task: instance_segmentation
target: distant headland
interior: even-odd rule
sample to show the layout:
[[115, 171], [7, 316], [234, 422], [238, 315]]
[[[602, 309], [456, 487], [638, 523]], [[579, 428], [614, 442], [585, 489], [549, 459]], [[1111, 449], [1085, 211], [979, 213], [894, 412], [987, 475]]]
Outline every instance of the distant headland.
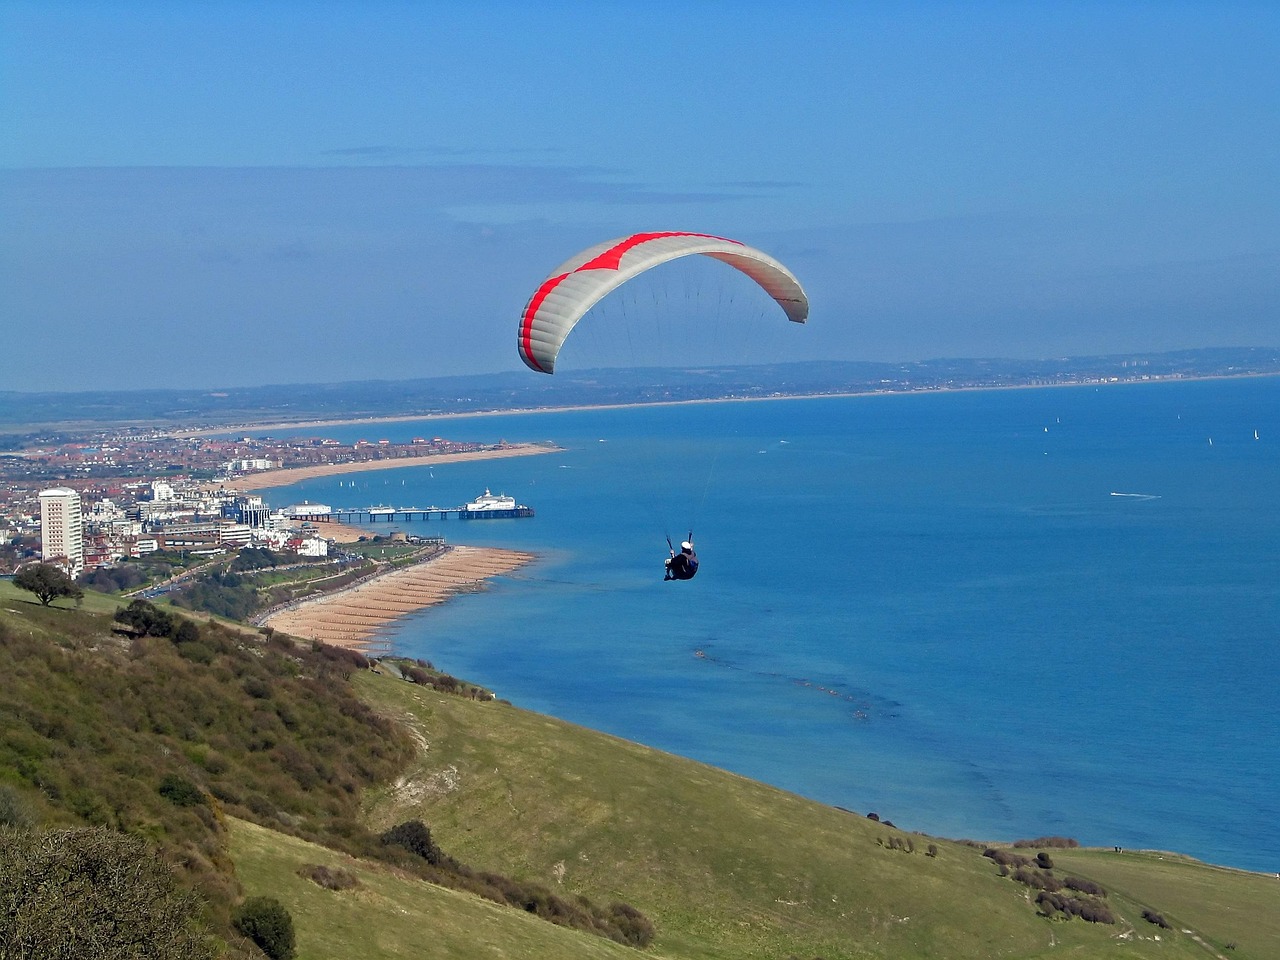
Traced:
[[821, 361], [750, 365], [563, 371], [552, 377], [534, 376], [524, 371], [417, 379], [199, 389], [41, 393], [0, 391], [0, 450], [13, 450], [56, 436], [128, 424], [134, 430], [205, 432], [215, 429], [272, 428], [365, 421], [379, 422], [502, 412], [695, 401], [895, 393], [1199, 379], [1280, 374], [1280, 347], [1240, 347], [1039, 359], [939, 359], [903, 362]]

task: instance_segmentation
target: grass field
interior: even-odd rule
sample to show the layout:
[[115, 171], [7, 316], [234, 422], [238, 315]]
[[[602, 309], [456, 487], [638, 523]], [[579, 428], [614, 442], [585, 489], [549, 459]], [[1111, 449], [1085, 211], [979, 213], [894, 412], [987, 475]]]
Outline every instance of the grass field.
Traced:
[[1109, 888], [1120, 891], [1140, 905], [1161, 914], [1178, 931], [1190, 929], [1215, 953], [1240, 960], [1269, 960], [1280, 957], [1280, 877], [1266, 875], [1212, 866], [1177, 854], [1153, 851], [1070, 850], [1051, 853], [1060, 870], [1089, 876]]
[[[669, 960], [716, 958], [885, 958], [1131, 958], [1269, 960], [1280, 957], [1280, 878], [1219, 868], [1167, 853], [1050, 849], [1056, 878], [1077, 875], [1105, 886], [1115, 925], [1039, 916], [1033, 889], [1005, 876], [980, 847], [914, 834], [708, 767], [495, 701], [473, 700], [367, 671], [350, 676], [358, 695], [407, 726], [420, 750], [404, 769], [407, 742], [364, 785], [402, 770], [395, 782], [365, 792], [349, 787], [344, 824], [362, 816], [377, 832], [408, 819], [422, 819], [445, 852], [474, 868], [542, 884], [565, 899], [583, 895], [602, 908], [620, 900], [642, 911], [657, 927], [655, 942], [642, 955]], [[110, 614], [123, 600], [87, 592], [80, 612], [66, 599], [49, 607], [0, 580], [0, 652], [10, 653], [6, 692], [27, 691], [8, 715], [38, 720], [16, 744], [49, 764], [42, 781], [69, 796], [68, 768], [82, 768], [81, 793], [100, 787], [124, 766], [91, 771], [89, 762], [129, 741], [151, 758], [183, 756], [179, 732], [196, 748], [212, 733], [229, 737], [256, 708], [237, 676], [257, 670], [275, 647], [230, 642], [221, 655], [231, 712], [209, 711], [218, 694], [218, 670], [201, 672], [162, 641], [131, 644], [111, 632]], [[230, 822], [231, 853], [245, 893], [277, 896], [291, 910], [299, 933], [300, 960], [379, 960], [384, 957], [610, 958], [640, 955], [629, 948], [364, 862], [244, 822]], [[285, 709], [303, 733], [322, 729], [354, 705], [344, 678], [331, 708], [314, 707], [327, 686], [287, 702], [303, 652], [295, 650], [271, 695], [251, 694]], [[329, 768], [343, 750], [365, 765], [399, 734], [382, 722], [352, 728], [324, 747]], [[322, 888], [296, 873], [305, 864], [343, 865], [360, 876], [361, 886], [341, 893]], [[204, 691], [192, 713], [223, 718], [209, 734], [160, 710], [182, 691]], [[137, 796], [160, 803], [135, 773], [110, 780], [120, 788], [84, 809], [107, 811]], [[117, 713], [102, 713], [93, 731], [74, 726], [100, 695], [111, 701], [126, 681], [139, 683]], [[271, 794], [283, 772], [271, 762], [222, 786]], [[146, 692], [158, 693], [150, 726], [109, 726]], [[323, 802], [346, 776], [329, 772], [298, 795]], [[103, 677], [105, 668], [120, 669], [120, 681], [73, 683]], [[1168, 920], [1168, 930], [1143, 920], [1144, 909]], [[240, 756], [227, 741], [220, 769]], [[50, 669], [37, 687], [28, 678], [37, 667]], [[318, 824], [336, 815], [311, 812]]]
[[[393, 958], [426, 957], [454, 960], [490, 958], [517, 960], [620, 960], [638, 957], [637, 951], [597, 937], [559, 927], [516, 910], [401, 875], [387, 867], [368, 864], [246, 822], [230, 821], [231, 853], [249, 896], [270, 895], [284, 903], [292, 914], [297, 935], [297, 960], [381, 960]], [[357, 875], [359, 887], [342, 891], [327, 890], [298, 875], [299, 867], [316, 864], [349, 869]]]
[[1109, 886], [1115, 926], [1037, 916], [1031, 889], [999, 875], [997, 866], [971, 846], [908, 833], [714, 769], [496, 702], [474, 702], [370, 675], [357, 678], [365, 698], [410, 723], [424, 748], [417, 764], [395, 787], [370, 798], [368, 815], [378, 828], [416, 816], [425, 821], [444, 850], [472, 865], [546, 883], [558, 892], [625, 901], [645, 912], [659, 928], [653, 952], [669, 957], [1037, 957], [1068, 953], [1074, 957], [1205, 957], [1205, 945], [1238, 943], [1232, 957], [1280, 957], [1274, 926], [1255, 925], [1251, 939], [1237, 923], [1237, 914], [1275, 907], [1267, 876], [1233, 873], [1241, 885], [1198, 913], [1186, 910], [1185, 923], [1196, 935], [1158, 929], [1141, 918], [1146, 906], [1176, 915], [1216, 883], [1217, 869], [1185, 860], [1185, 872], [1162, 871], [1151, 889], [1123, 877], [1092, 876], [1092, 854], [1051, 851], [1064, 867]]

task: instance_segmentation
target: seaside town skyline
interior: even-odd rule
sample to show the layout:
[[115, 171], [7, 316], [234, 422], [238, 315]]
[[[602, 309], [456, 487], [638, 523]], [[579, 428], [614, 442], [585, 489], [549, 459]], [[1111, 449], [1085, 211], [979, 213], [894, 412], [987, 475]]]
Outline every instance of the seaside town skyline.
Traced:
[[[368, 533], [363, 527], [333, 523], [329, 505], [310, 504], [270, 509], [254, 491], [304, 478], [364, 470], [542, 453], [547, 447], [416, 438], [407, 443], [359, 441], [351, 445], [324, 438], [293, 440], [148, 437], [106, 436], [92, 444], [76, 442], [0, 462], [0, 574], [38, 559], [56, 564], [72, 577], [165, 550], [197, 557], [215, 557], [246, 548], [267, 548], [302, 557], [328, 557], [331, 540], [348, 541]], [[156, 478], [156, 462], [165, 462], [165, 474]]]
[[[274, 438], [262, 432], [273, 427], [245, 425], [239, 437], [232, 428], [194, 430], [181, 426], [102, 426], [92, 429], [49, 426], [28, 435], [20, 450], [0, 458], [0, 574], [36, 557], [61, 559], [72, 576], [169, 547], [211, 555], [241, 548], [270, 547], [304, 555], [327, 555], [324, 539], [297, 511], [268, 510], [253, 492], [314, 474], [448, 462], [461, 458], [512, 455], [547, 449], [517, 444], [487, 444], [419, 435], [402, 444], [383, 438], [346, 443], [321, 435]], [[1280, 355], [1267, 350], [1207, 351], [1057, 361], [1052, 365], [955, 361], [901, 366], [888, 381], [872, 376], [865, 382], [829, 378], [803, 393], [902, 392], [1030, 386], [1077, 386], [1275, 373]], [[758, 376], [764, 389], [754, 395], [717, 382], [688, 394], [688, 387], [668, 383], [642, 395], [672, 401], [697, 397], [737, 399], [780, 395], [766, 385], [775, 374], [765, 367], [744, 369], [738, 376]], [[593, 386], [578, 394], [579, 404], [604, 399]], [[474, 411], [475, 399], [452, 400], [458, 411]], [[72, 496], [80, 519], [69, 527]], [[376, 428], [377, 417], [354, 420]], [[264, 407], [259, 416], [269, 422], [272, 411]], [[131, 394], [118, 394], [126, 410]], [[401, 413], [387, 420], [413, 419]]]

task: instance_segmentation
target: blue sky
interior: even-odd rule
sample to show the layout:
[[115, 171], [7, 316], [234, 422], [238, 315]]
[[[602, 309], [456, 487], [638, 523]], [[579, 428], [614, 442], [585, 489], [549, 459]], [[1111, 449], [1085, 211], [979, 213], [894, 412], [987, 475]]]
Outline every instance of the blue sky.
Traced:
[[[866, 3], [648, 2], [80, 3], [0, 1], [0, 322], [8, 348], [0, 364], [0, 389], [231, 385], [426, 376], [519, 369], [514, 326], [529, 291], [577, 248], [640, 229], [696, 230], [737, 237], [777, 255], [805, 281], [813, 314], [794, 356], [902, 361], [947, 356], [1035, 357], [1280, 342], [1280, 5], [1272, 3]], [[62, 371], [16, 358], [65, 355]]]

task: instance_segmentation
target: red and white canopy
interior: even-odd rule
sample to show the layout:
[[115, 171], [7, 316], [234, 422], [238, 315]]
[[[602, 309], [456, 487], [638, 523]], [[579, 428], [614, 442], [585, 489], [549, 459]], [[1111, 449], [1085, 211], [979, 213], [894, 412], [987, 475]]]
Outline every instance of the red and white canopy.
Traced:
[[536, 372], [553, 373], [558, 352], [574, 326], [599, 300], [630, 279], [665, 262], [692, 255], [706, 255], [726, 263], [750, 277], [779, 304], [790, 321], [804, 324], [808, 315], [808, 300], [798, 280], [787, 268], [767, 254], [734, 240], [704, 234], [680, 232], [640, 233], [599, 244], [577, 254], [558, 267], [532, 294], [522, 313], [518, 336], [518, 349], [523, 362]]

